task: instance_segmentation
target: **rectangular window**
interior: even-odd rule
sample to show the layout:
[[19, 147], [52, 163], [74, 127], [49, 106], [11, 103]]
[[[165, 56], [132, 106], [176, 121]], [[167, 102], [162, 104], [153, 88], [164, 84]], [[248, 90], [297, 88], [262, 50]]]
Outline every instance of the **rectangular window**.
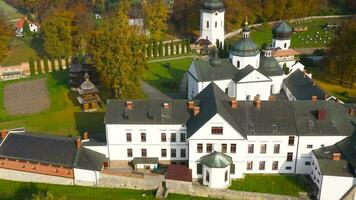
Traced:
[[176, 149], [171, 149], [171, 156], [172, 158], [176, 158]]
[[222, 135], [223, 133], [223, 127], [212, 127], [211, 132], [213, 135]]
[[259, 164], [259, 170], [265, 170], [265, 161], [260, 161]]
[[146, 142], [146, 133], [141, 133], [141, 142]]
[[307, 166], [311, 165], [311, 162], [310, 161], [306, 161], [305, 164]]
[[171, 133], [171, 142], [176, 142], [176, 133]]
[[185, 158], [186, 156], [186, 149], [181, 149], [180, 152], [180, 156], [181, 158]]
[[141, 157], [147, 157], [147, 149], [141, 149]]
[[278, 161], [273, 161], [272, 166], [272, 170], [278, 170]]
[[127, 149], [127, 157], [132, 157], [133, 156], [132, 153], [132, 149]]
[[161, 133], [161, 142], [166, 142], [167, 141], [166, 134], [167, 133]]
[[209, 28], [209, 21], [207, 21], [207, 28]]
[[161, 157], [165, 157], [163, 158], [167, 157], [167, 150], [165, 149], [161, 149]]
[[197, 165], [197, 174], [202, 174], [202, 164], [200, 163], [198, 164]]
[[227, 153], [227, 144], [222, 144], [222, 147], [221, 152], [223, 153]]
[[289, 136], [288, 145], [290, 146], [294, 146], [294, 142], [295, 138], [294, 136]]
[[215, 22], [215, 28], [217, 28], [218, 24], [218, 22]]
[[207, 144], [206, 148], [206, 152], [209, 153], [213, 152], [212, 151], [212, 144], [210, 143], [208, 144]]
[[230, 166], [230, 174], [235, 174], [235, 166], [236, 165], [232, 164]]
[[260, 151], [261, 154], [265, 154], [266, 152], [267, 145], [265, 144], [261, 144]]
[[307, 149], [312, 149], [313, 147], [313, 145], [307, 145]]
[[127, 142], [132, 142], [132, 137], [131, 133], [126, 133], [126, 138]]
[[203, 144], [197, 144], [197, 153], [202, 153], [203, 151]]
[[180, 133], [180, 142], [186, 142], [186, 134], [184, 133]]
[[248, 170], [252, 170], [253, 168], [253, 161], [247, 161], [247, 164], [246, 169]]
[[280, 144], [274, 144], [274, 152], [275, 154], [279, 154], [280, 152]]
[[293, 159], [293, 153], [289, 152], [288, 154], [287, 152], [287, 162], [291, 162]]
[[248, 153], [252, 154], [253, 152], [254, 154], [254, 144], [248, 144]]
[[287, 170], [291, 170], [293, 168], [290, 166], [286, 166], [285, 169]]
[[230, 153], [236, 153], [236, 144], [231, 144], [230, 149]]

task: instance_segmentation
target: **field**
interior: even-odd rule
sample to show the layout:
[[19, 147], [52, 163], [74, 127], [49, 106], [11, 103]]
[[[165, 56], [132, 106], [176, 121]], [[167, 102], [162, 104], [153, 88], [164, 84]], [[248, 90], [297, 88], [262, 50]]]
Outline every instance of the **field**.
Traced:
[[188, 58], [175, 59], [163, 61], [158, 61], [150, 62], [144, 74], [144, 81], [156, 88], [162, 92], [167, 93], [175, 93], [179, 92], [179, 87], [182, 79], [187, 70], [192, 62], [192, 58], [188, 57]]
[[0, 82], [0, 129], [4, 129], [25, 127], [27, 131], [31, 132], [56, 135], [69, 136], [79, 135], [87, 130], [90, 133], [96, 134], [97, 133], [105, 133], [103, 122], [104, 112], [90, 113], [82, 113], [80, 107], [76, 102], [75, 93], [69, 90], [68, 85], [68, 71], [62, 71], [47, 74], [40, 77], [47, 77], [47, 86], [50, 98], [51, 104], [49, 109], [43, 112], [31, 115], [9, 115], [4, 107], [3, 96], [3, 89], [5, 84], [10, 84], [14, 82], [22, 81], [24, 80], [20, 80], [5, 82]]
[[1, 0], [0, 3], [0, 11], [9, 19], [7, 20], [11, 20], [19, 18], [23, 15], [20, 13], [14, 8], [6, 3], [5, 1]]
[[303, 177], [297, 176], [271, 175], [246, 175], [244, 179], [232, 181], [232, 185], [228, 188], [231, 190], [234, 190], [254, 192], [265, 193], [285, 195], [294, 196], [299, 196], [299, 192], [307, 192], [306, 184], [302, 178]]
[[[49, 192], [57, 198], [63, 197], [67, 200], [134, 200], [152, 200], [156, 199], [155, 196], [154, 191], [146, 191], [138, 190], [120, 189], [98, 188], [89, 187], [71, 186], [49, 185], [51, 184], [25, 183], [12, 181], [0, 180], [0, 199], [9, 200], [18, 200], [31, 199], [33, 194], [44, 193]], [[169, 194], [167, 200], [210, 200], [207, 198], [202, 198], [183, 195], [173, 194]]]

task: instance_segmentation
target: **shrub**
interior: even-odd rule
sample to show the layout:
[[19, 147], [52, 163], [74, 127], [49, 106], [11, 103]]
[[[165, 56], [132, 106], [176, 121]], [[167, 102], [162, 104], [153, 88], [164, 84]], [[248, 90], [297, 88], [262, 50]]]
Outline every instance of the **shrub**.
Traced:
[[56, 67], [54, 58], [51, 58], [51, 68], [52, 72], [55, 72], [56, 71]]
[[150, 41], [147, 48], [147, 54], [148, 58], [151, 58], [152, 56], [152, 44]]
[[31, 77], [32, 76], [36, 75], [35, 74], [35, 64], [33, 58], [31, 57], [29, 61], [29, 65]]
[[170, 55], [174, 55], [174, 43], [172, 39], [170, 46]]
[[181, 53], [180, 50], [180, 46], [179, 42], [176, 42], [176, 53], [177, 55]]
[[168, 50], [169, 52], [168, 47], [168, 43], [165, 43], [164, 48], [165, 46], [165, 56], [168, 56], [169, 54]]
[[187, 45], [186, 49], [189, 54], [191, 51], [190, 45], [190, 41], [188, 39], [186, 42], [186, 47]]
[[44, 72], [47, 73], [49, 72], [49, 67], [48, 58], [46, 57], [44, 57], [44, 63], [43, 61], [44, 65]]
[[37, 74], [40, 75], [42, 74], [42, 70], [41, 61], [39, 58], [36, 60], [36, 64]]
[[159, 43], [159, 56], [162, 57], [163, 55], [163, 43], [161, 40]]
[[63, 70], [62, 59], [60, 58], [58, 58], [58, 66], [60, 71], [62, 71]]
[[65, 65], [66, 69], [69, 69], [70, 61], [69, 63], [69, 58], [67, 55], [65, 58]]
[[157, 43], [154, 39], [153, 44], [153, 57], [157, 57], [158, 50]]

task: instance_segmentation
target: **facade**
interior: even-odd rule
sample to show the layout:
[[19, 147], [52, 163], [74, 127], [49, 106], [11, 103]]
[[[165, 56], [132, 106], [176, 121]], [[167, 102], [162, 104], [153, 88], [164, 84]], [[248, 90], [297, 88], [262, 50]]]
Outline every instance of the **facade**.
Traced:
[[39, 25], [32, 22], [27, 19], [27, 17], [25, 17], [21, 18], [18, 22], [17, 20], [16, 27], [16, 36], [18, 37], [22, 37], [23, 35], [23, 30], [25, 22], [26, 20], [29, 26], [29, 30], [32, 32], [38, 32], [39, 30]]
[[210, 42], [210, 43], [215, 45], [218, 41], [222, 43], [223, 46], [224, 44], [224, 35], [225, 37], [224, 21], [225, 11], [223, 2], [220, 0], [206, 0], [203, 5], [203, 9], [201, 10], [200, 21], [200, 37], [198, 40], [202, 39], [211, 41]]

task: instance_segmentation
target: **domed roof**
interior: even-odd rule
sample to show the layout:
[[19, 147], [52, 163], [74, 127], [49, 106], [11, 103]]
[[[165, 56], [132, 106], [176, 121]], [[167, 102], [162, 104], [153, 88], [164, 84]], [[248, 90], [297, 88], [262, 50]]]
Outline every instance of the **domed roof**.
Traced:
[[200, 162], [211, 168], [224, 168], [228, 166], [232, 163], [232, 159], [231, 157], [221, 153], [215, 151], [215, 152], [212, 153], [202, 157]]
[[259, 70], [264, 74], [268, 76], [280, 76], [284, 74], [284, 73], [280, 66], [279, 65], [278, 61], [273, 57], [271, 56], [267, 57], [263, 55], [261, 55], [260, 60], [260, 65]]
[[272, 32], [273, 34], [273, 38], [278, 39], [290, 39], [293, 33], [292, 27], [289, 25], [284, 21], [283, 21], [277, 25], [273, 30]]
[[244, 57], [255, 56], [259, 54], [260, 52], [260, 51], [257, 45], [249, 38], [242, 38], [234, 44], [231, 50], [231, 54], [238, 56]]
[[80, 89], [86, 91], [96, 89], [96, 86], [89, 80], [89, 76], [86, 72], [84, 76], [85, 81], [80, 85]]
[[205, 0], [204, 4], [203, 5], [203, 9], [208, 10], [219, 10], [224, 9], [224, 5], [222, 1], [220, 0]]

